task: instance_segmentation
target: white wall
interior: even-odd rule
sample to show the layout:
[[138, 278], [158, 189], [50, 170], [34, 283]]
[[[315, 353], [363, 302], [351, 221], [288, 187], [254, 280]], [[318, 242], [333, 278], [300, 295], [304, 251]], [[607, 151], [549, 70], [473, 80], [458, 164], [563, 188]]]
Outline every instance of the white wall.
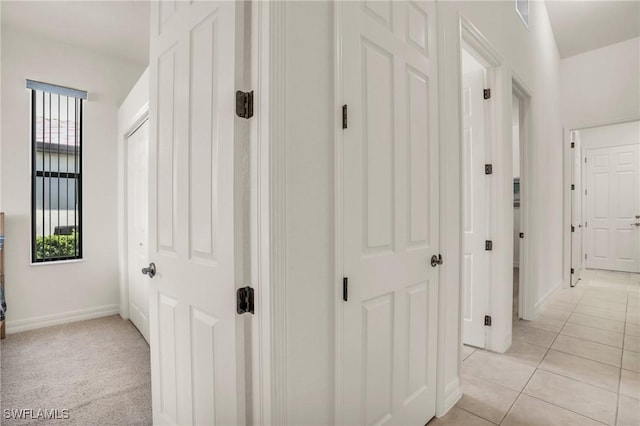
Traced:
[[132, 127], [139, 123], [142, 118], [148, 116], [150, 83], [149, 78], [149, 68], [147, 67], [118, 109], [117, 150], [118, 170], [117, 168], [118, 190], [118, 240], [119, 274], [119, 291], [120, 315], [124, 318], [129, 318], [128, 279], [128, 247], [126, 238], [127, 226], [127, 217], [126, 194], [127, 182], [125, 174], [127, 161], [126, 134], [133, 130]]
[[636, 38], [564, 59], [560, 62], [561, 90], [561, 107], [563, 126], [570, 130], [584, 127], [640, 118], [640, 38]]
[[[2, 31], [2, 124], [2, 206], [6, 214], [6, 293], [8, 304], [7, 326], [9, 332], [46, 325], [67, 320], [118, 312], [117, 209], [117, 116], [118, 106], [143, 70], [141, 66], [102, 56], [80, 48], [62, 44], [3, 26]], [[79, 262], [30, 266], [30, 96], [25, 87], [26, 78], [87, 90], [89, 96], [84, 108], [83, 185], [83, 260]]]
[[625, 123], [591, 128], [578, 131], [582, 146], [583, 156], [586, 150], [596, 148], [609, 147], [625, 145], [640, 144], [640, 121], [634, 121]]
[[330, 2], [286, 2], [286, 61], [285, 111], [286, 121], [286, 270], [287, 388], [286, 395], [287, 419], [289, 424], [313, 424], [324, 425], [333, 423], [334, 373], [334, 298], [333, 281], [334, 271], [333, 184], [333, 55], [333, 8]]

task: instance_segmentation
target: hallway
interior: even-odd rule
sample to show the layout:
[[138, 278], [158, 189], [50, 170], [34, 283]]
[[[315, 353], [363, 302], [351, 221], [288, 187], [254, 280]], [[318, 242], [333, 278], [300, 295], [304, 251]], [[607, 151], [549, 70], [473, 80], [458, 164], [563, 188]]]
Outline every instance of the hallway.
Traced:
[[640, 275], [605, 271], [585, 270], [575, 288], [559, 290], [549, 299], [536, 321], [515, 321], [513, 329], [513, 346], [503, 355], [465, 346], [463, 350], [462, 377], [463, 397], [445, 417], [431, 421], [428, 425], [593, 425], [602, 424], [628, 426], [640, 424]]

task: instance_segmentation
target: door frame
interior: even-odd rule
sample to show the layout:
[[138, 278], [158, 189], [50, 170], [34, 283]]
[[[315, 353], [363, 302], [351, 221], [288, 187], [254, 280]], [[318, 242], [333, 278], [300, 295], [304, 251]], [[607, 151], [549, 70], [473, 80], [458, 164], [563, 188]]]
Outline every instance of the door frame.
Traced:
[[534, 320], [537, 314], [535, 299], [536, 295], [537, 268], [531, 267], [537, 264], [537, 232], [532, 231], [535, 229], [534, 198], [532, 189], [533, 175], [533, 164], [531, 152], [532, 129], [531, 122], [531, 106], [533, 93], [516, 73], [512, 71], [512, 94], [518, 98], [520, 115], [519, 124], [520, 166], [520, 227], [525, 236], [520, 240], [519, 279], [519, 319]]
[[[471, 48], [486, 66], [493, 101], [487, 105], [489, 119], [487, 123], [489, 136], [486, 147], [487, 163], [494, 164], [492, 176], [487, 181], [488, 192], [491, 199], [488, 205], [488, 234], [493, 242], [493, 248], [488, 265], [488, 305], [485, 312], [492, 317], [492, 326], [487, 330], [485, 348], [492, 351], [504, 352], [511, 346], [512, 334], [513, 244], [513, 221], [512, 130], [511, 112], [512, 100], [512, 74], [505, 65], [502, 57], [498, 51], [469, 19], [461, 14], [459, 20], [460, 30], [458, 56], [463, 48]], [[458, 125], [459, 142], [462, 147], [463, 123], [460, 118]], [[459, 92], [462, 88], [462, 70], [461, 65], [458, 69]], [[462, 158], [458, 158], [461, 186], [462, 190]], [[460, 340], [462, 345], [462, 328], [464, 324], [461, 318], [462, 312], [460, 309]], [[462, 118], [462, 103], [458, 102], [458, 115]], [[463, 302], [462, 284], [460, 283], [460, 307]], [[457, 256], [460, 263], [462, 258], [462, 247]], [[461, 230], [462, 222], [457, 223]]]
[[[120, 316], [124, 319], [130, 319], [129, 304], [129, 285], [128, 270], [129, 266], [128, 235], [128, 165], [128, 152], [127, 148], [128, 138], [146, 122], [149, 118], [149, 97], [147, 92], [146, 102], [134, 113], [121, 118], [118, 131], [119, 135], [118, 148], [118, 175], [119, 179], [118, 192], [118, 236], [119, 258], [119, 272]], [[143, 75], [148, 75], [148, 71], [145, 71]], [[146, 85], [143, 89], [147, 89]]]
[[[571, 141], [571, 132], [606, 126], [626, 123], [636, 121], [640, 121], [640, 115], [632, 115], [607, 120], [590, 122], [573, 123], [563, 126], [563, 172], [564, 180], [563, 203], [563, 271], [562, 288], [569, 288], [571, 280], [570, 276], [572, 243], [570, 227], [571, 227], [571, 191], [570, 187], [572, 176], [571, 177], [572, 167], [571, 162], [573, 158], [570, 145]], [[582, 171], [584, 179], [584, 167]], [[584, 149], [581, 155], [584, 156]]]
[[255, 117], [249, 122], [249, 165], [250, 277], [250, 281], [255, 290], [255, 307], [256, 313], [250, 326], [251, 353], [245, 365], [250, 365], [251, 374], [247, 382], [247, 389], [251, 391], [251, 407], [247, 407], [253, 424], [286, 424], [286, 367], [287, 363], [286, 318], [285, 230], [286, 184], [284, 172], [286, 139], [284, 121], [285, 95], [285, 18], [285, 2], [250, 1], [250, 69], [249, 82], [254, 91]]

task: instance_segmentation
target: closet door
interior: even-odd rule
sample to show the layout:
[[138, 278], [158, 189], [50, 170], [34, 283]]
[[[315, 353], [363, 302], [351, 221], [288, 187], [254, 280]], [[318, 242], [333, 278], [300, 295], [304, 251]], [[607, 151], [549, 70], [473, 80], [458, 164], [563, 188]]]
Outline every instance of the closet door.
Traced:
[[352, 425], [386, 424], [423, 425], [435, 414], [437, 300], [439, 268], [430, 266], [431, 256], [439, 253], [437, 91], [436, 77], [435, 2], [368, 1], [340, 3], [342, 23], [342, 102], [348, 106], [348, 128], [344, 130], [342, 144], [343, 156], [343, 259], [344, 275], [348, 280], [348, 300], [342, 303], [342, 341], [338, 343], [339, 421]]
[[640, 144], [590, 149], [586, 153], [587, 161], [586, 170], [587, 184], [585, 198], [587, 210], [587, 268], [593, 268], [636, 273], [640, 271]]

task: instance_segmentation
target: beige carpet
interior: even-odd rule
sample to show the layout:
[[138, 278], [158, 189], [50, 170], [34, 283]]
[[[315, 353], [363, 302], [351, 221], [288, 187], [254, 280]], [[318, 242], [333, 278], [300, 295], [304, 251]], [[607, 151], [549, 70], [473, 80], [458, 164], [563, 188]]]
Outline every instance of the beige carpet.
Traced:
[[[0, 344], [1, 369], [0, 374], [0, 422], [4, 425], [45, 424], [68, 425], [148, 425], [152, 424], [151, 407], [151, 390], [149, 346], [131, 322], [122, 320], [118, 315], [104, 318], [73, 323], [9, 335]], [[68, 410], [69, 416], [68, 420], [15, 420], [6, 418], [6, 409], [47, 409]]]

